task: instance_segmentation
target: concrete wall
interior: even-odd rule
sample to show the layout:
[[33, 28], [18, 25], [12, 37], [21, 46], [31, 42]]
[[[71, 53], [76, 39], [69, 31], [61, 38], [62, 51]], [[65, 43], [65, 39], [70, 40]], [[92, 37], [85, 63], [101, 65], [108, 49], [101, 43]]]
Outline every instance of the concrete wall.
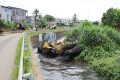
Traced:
[[1, 5], [1, 19], [4, 19], [6, 21], [11, 21], [12, 14], [12, 10], [6, 7], [2, 7]]

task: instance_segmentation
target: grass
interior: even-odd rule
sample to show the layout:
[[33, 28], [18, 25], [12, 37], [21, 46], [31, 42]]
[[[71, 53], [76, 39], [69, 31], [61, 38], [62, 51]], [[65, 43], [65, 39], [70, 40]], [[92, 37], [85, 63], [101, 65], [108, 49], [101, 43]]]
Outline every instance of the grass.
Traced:
[[15, 65], [12, 72], [12, 80], [17, 80], [18, 78], [19, 69], [20, 59], [21, 54], [22, 42], [23, 38], [21, 37], [18, 43], [18, 45], [16, 51], [16, 52]]
[[[24, 62], [23, 61], [24, 66], [23, 67], [24, 73], [32, 72], [31, 64], [32, 64], [30, 60], [31, 55], [31, 51], [29, 47], [30, 42], [30, 38], [33, 34], [34, 35], [38, 34], [38, 32], [25, 32], [29, 34], [30, 35], [25, 36], [25, 43], [24, 48], [25, 48], [23, 60]], [[18, 78], [19, 68], [21, 53], [22, 43], [23, 37], [21, 37], [19, 41], [17, 47], [16, 52], [15, 63], [14, 61], [15, 65], [12, 72], [12, 80], [17, 80]]]
[[31, 53], [30, 47], [31, 39], [30, 41], [31, 36], [39, 34], [39, 32], [33, 31], [26, 31], [25, 34], [25, 42], [24, 47], [25, 47], [23, 60], [24, 62], [23, 61], [24, 66], [23, 71], [24, 69], [24, 73], [28, 73], [32, 72], [32, 64], [31, 57], [32, 51]]
[[98, 73], [102, 76], [103, 76], [107, 79], [105, 80], [120, 80], [120, 60], [119, 62], [120, 58], [120, 55], [116, 55], [116, 56], [101, 58], [102, 59], [95, 59], [93, 62], [92, 60], [91, 67], [92, 68]]
[[[55, 29], [47, 29], [43, 28], [38, 30], [39, 31], [27, 31], [25, 32], [30, 32], [30, 34], [35, 34], [48, 32], [58, 32], [65, 31], [65, 27], [67, 26], [60, 26], [62, 27], [58, 27]], [[72, 28], [74, 27], [70, 27], [68, 28]]]
[[[30, 37], [29, 33], [26, 32], [24, 38], [25, 38], [25, 42], [24, 47], [25, 47], [23, 60], [24, 68], [23, 66], [24, 74], [27, 73], [32, 72], [32, 68], [31, 57], [31, 51], [29, 46], [30, 44]], [[32, 34], [31, 33], [31, 35], [32, 35]]]

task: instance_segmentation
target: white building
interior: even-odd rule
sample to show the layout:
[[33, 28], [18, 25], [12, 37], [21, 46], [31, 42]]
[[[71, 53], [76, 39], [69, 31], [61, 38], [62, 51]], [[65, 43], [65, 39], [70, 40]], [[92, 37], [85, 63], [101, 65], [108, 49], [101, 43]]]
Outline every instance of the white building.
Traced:
[[7, 6], [0, 6], [0, 18], [6, 21], [10, 21], [19, 23], [23, 20], [26, 19], [27, 12], [28, 11], [20, 8], [19, 8]]
[[11, 21], [12, 17], [12, 10], [7, 7], [0, 6], [0, 15], [1, 19], [3, 19], [7, 21]]
[[71, 25], [69, 24], [73, 23], [72, 19], [67, 19], [57, 18], [56, 21], [58, 23], [62, 23], [66, 25]]

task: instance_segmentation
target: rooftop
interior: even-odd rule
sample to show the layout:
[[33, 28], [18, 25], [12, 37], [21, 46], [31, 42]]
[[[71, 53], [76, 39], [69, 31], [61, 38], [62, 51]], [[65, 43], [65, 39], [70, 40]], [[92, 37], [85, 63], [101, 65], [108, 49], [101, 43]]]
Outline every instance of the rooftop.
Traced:
[[25, 11], [28, 12], [27, 10], [20, 8], [8, 6], [4, 6], [0, 5], [2, 7], [12, 9], [20, 9]]

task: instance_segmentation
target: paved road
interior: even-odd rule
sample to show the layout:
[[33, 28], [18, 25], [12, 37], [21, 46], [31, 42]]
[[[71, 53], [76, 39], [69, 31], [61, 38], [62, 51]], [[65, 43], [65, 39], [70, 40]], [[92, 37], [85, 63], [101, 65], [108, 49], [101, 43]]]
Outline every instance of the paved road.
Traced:
[[4, 36], [0, 36], [0, 80], [11, 80], [11, 73], [14, 66], [15, 53], [16, 53], [17, 44], [22, 34], [20, 33], [15, 33], [17, 34], [13, 34]]

